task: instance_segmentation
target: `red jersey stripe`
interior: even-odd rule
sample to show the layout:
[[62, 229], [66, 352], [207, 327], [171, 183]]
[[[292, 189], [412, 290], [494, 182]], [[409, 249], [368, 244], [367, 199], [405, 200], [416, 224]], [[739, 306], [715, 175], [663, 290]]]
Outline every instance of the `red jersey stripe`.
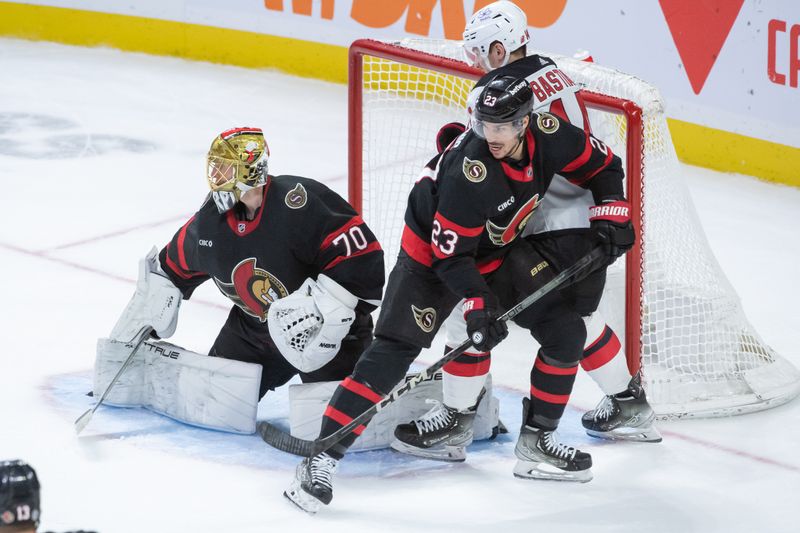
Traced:
[[187, 264], [184, 250], [186, 233], [189, 225], [194, 221], [195, 217], [196, 216], [192, 216], [186, 224], [180, 229], [177, 242], [178, 248], [178, 261], [180, 266], [184, 272], [188, 272], [191, 270]]
[[531, 386], [530, 393], [532, 397], [546, 402], [563, 405], [567, 404], [570, 396], [569, 394], [564, 395], [554, 394], [548, 393], [540, 390], [533, 386]]
[[193, 274], [185, 271], [169, 257], [169, 245], [167, 245], [167, 253], [166, 255], [167, 267], [172, 271], [179, 277], [183, 279], [190, 279], [197, 276], [199, 274]]
[[417, 236], [409, 226], [405, 224], [403, 231], [401, 241], [401, 248], [415, 261], [428, 267], [432, 266], [433, 258], [433, 253], [431, 249], [430, 243]]
[[553, 366], [543, 362], [542, 359], [537, 357], [535, 361], [534, 367], [538, 369], [547, 374], [554, 375], [573, 375], [577, 374], [578, 364], [572, 367], [566, 368]]
[[342, 387], [368, 400], [373, 403], [379, 403], [383, 397], [365, 385], [354, 380], [348, 377], [341, 382]]
[[586, 134], [586, 141], [585, 145], [584, 150], [578, 157], [568, 164], [561, 169], [561, 172], [570, 172], [575, 170], [579, 168], [588, 162], [591, 156], [592, 152], [592, 146], [590, 142], [590, 137]]
[[[353, 419], [353, 418], [338, 410], [330, 405], [328, 405], [323, 415], [333, 420], [338, 423], [342, 426], [349, 424]], [[353, 431], [354, 434], [359, 435], [364, 431], [365, 427], [364, 425], [358, 425]]]
[[342, 256], [338, 256], [324, 267], [323, 270], [328, 270], [332, 268], [338, 264], [344, 261], [367, 254], [372, 252], [381, 250], [380, 244], [376, 241], [371, 243], [363, 250], [358, 251], [349, 255]]
[[434, 220], [438, 220], [443, 230], [453, 230], [461, 236], [468, 237], [477, 237], [485, 230], [483, 225], [475, 227], [468, 227], [462, 226], [444, 217], [441, 213], [437, 211], [434, 217]]
[[323, 250], [329, 246], [330, 246], [334, 239], [335, 239], [341, 234], [351, 229], [352, 227], [364, 224], [363, 220], [360, 215], [355, 215], [346, 223], [342, 226], [332, 232], [325, 238], [320, 246], [320, 250]]

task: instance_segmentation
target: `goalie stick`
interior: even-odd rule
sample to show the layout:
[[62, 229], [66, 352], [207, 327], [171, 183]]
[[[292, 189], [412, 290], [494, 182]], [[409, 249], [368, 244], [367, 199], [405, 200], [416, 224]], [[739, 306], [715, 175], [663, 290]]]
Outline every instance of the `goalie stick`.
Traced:
[[[263, 440], [275, 448], [298, 456], [311, 457], [328, 450], [358, 426], [368, 421], [383, 408], [392, 403], [427, 379], [448, 363], [463, 353], [473, 345], [469, 338], [413, 378], [396, 388], [382, 400], [356, 417], [350, 422], [325, 438], [314, 440], [306, 440], [295, 437], [265, 421], [257, 423], [257, 429]], [[574, 282], [577, 277], [605, 255], [599, 247], [594, 250], [560, 273], [549, 282], [528, 296], [497, 319], [501, 321], [509, 321], [547, 294], [563, 285]]]
[[87, 426], [93, 415], [102, 403], [126, 368], [130, 365], [137, 351], [153, 331], [153, 326], [147, 326], [140, 330], [138, 338], [130, 354], [109, 384], [104, 392], [93, 408], [88, 410], [81, 415], [74, 423], [76, 434], [80, 434], [85, 427]]

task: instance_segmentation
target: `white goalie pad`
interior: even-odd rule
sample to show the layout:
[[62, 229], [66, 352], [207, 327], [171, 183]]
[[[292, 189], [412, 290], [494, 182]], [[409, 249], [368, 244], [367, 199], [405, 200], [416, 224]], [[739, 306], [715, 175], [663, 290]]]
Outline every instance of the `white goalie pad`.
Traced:
[[150, 251], [139, 263], [139, 272], [135, 292], [112, 330], [110, 338], [124, 342], [131, 342], [143, 327], [152, 326], [156, 334], [162, 338], [167, 338], [174, 334], [177, 324], [178, 313], [182, 297], [180, 290], [169, 280], [160, 268], [157, 249], [153, 247]]
[[326, 275], [320, 274], [316, 281], [309, 278], [292, 294], [273, 303], [268, 310], [268, 326], [272, 340], [285, 359], [301, 372], [309, 372], [319, 369], [333, 359], [339, 351], [342, 339], [346, 336], [355, 318], [354, 310], [359, 299]]
[[[442, 375], [438, 371], [433, 377], [423, 382], [396, 401], [377, 413], [365, 430], [356, 440], [350, 450], [362, 451], [387, 448], [394, 439], [394, 431], [397, 425], [410, 422], [428, 411], [432, 406], [425, 400], [430, 399], [442, 400]], [[308, 440], [315, 440], [319, 435], [323, 414], [331, 397], [340, 382], [318, 382], [320, 383], [297, 384], [289, 386], [290, 414], [290, 425], [291, 435]], [[473, 424], [474, 440], [484, 440], [492, 437], [499, 422], [499, 401], [492, 393], [492, 375], [488, 375], [485, 382], [486, 393], [478, 408], [477, 414]], [[408, 374], [407, 380], [418, 374]]]
[[[104, 403], [120, 407], [143, 407], [185, 423], [205, 428], [244, 434], [254, 433], [262, 369], [261, 365], [198, 354], [164, 341], [147, 342], [139, 348], [131, 364], [122, 374]], [[102, 394], [134, 347], [111, 339], [98, 339], [94, 376], [94, 394], [96, 398]]]

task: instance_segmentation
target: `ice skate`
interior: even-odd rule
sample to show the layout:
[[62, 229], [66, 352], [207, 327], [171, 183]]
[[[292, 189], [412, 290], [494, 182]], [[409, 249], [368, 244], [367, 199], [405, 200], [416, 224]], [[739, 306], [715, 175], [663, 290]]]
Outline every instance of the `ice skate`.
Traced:
[[431, 459], [453, 462], [460, 462], [466, 459], [466, 447], [473, 441], [473, 431], [472, 427], [478, 406], [460, 411], [447, 406], [436, 400], [429, 400], [434, 406], [418, 419], [409, 423], [398, 425], [395, 431], [395, 438], [390, 447], [400, 452]]
[[589, 435], [594, 437], [615, 440], [626, 440], [644, 442], [660, 442], [662, 438], [661, 433], [654, 427], [655, 414], [648, 402], [638, 374], [632, 378], [627, 390], [622, 393], [604, 397], [595, 409], [584, 414], [582, 418], [582, 423]]
[[323, 504], [327, 505], [331, 502], [333, 495], [332, 478], [338, 468], [338, 461], [327, 454], [323, 453], [310, 458], [306, 458], [297, 466], [295, 478], [283, 495], [304, 511], [310, 514], [316, 514]]
[[[515, 454], [518, 459], [513, 471], [515, 476], [521, 478], [566, 481], [589, 482], [592, 478], [591, 468], [592, 462], [590, 454], [582, 452], [572, 447], [560, 443], [554, 431], [547, 431], [523, 424], [515, 449]], [[523, 402], [524, 421], [529, 407], [529, 399], [525, 398]]]

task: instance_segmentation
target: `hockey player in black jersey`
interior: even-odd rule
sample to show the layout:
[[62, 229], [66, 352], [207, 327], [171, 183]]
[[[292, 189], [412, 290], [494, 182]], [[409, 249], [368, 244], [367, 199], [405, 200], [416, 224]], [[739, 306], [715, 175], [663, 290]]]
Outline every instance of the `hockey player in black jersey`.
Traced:
[[113, 330], [111, 338], [126, 342], [138, 335], [144, 326], [152, 326], [159, 337], [168, 337], [175, 331], [179, 299], [188, 299], [199, 285], [209, 280], [234, 304], [208, 355], [262, 366], [259, 396], [282, 385], [299, 373], [304, 382], [340, 380], [351, 373], [358, 357], [372, 340], [372, 322], [369, 314], [380, 302], [385, 277], [382, 248], [362, 219], [344, 199], [319, 182], [304, 177], [268, 174], [269, 149], [260, 128], [233, 128], [216, 136], [207, 155], [207, 178], [211, 191], [202, 206], [175, 234], [171, 241], [156, 254], [154, 250], [143, 262], [137, 292]]
[[[464, 29], [464, 48], [473, 65], [487, 72], [476, 84], [469, 95], [467, 105], [470, 115], [483, 88], [495, 76], [503, 75], [527, 79], [534, 94], [534, 111], [547, 112], [590, 132], [588, 115], [580, 89], [550, 58], [536, 54], [526, 56], [529, 37], [525, 13], [510, 1], [497, 1], [476, 12]], [[582, 423], [590, 435], [605, 438], [658, 442], [662, 437], [653, 425], [654, 413], [648, 403], [638, 375], [633, 377], [628, 369], [623, 345], [597, 310], [605, 286], [606, 268], [598, 268], [592, 274], [561, 291], [566, 302], [577, 310], [584, 319], [586, 330], [575, 333], [583, 339], [584, 348], [580, 365], [597, 383], [606, 395], [596, 409], [585, 414]], [[471, 422], [474, 417], [477, 399], [489, 370], [491, 354], [471, 350], [443, 368], [443, 400], [419, 418], [398, 427], [393, 448], [406, 453], [441, 460], [456, 461], [465, 460], [465, 448], [472, 440]], [[602, 223], [599, 219], [592, 225], [589, 210], [595, 204], [591, 192], [570, 182], [566, 177], [556, 175], [531, 222], [527, 225], [524, 235], [559, 270], [567, 267], [588, 251], [594, 240], [592, 227]], [[574, 379], [574, 374], [566, 375], [547, 372], [547, 364], [537, 364], [532, 379], [540, 385], [531, 393], [531, 401], [542, 406], [553, 416], [566, 405], [567, 397], [548, 393], [562, 381]], [[457, 345], [464, 336], [464, 319], [455, 311], [445, 323], [448, 348]], [[630, 237], [628, 245], [610, 250], [609, 263], [626, 251], [633, 241]], [[545, 361], [547, 356], [540, 352], [536, 361]], [[449, 124], [449, 131], [457, 130], [459, 124]]]
[[[352, 375], [339, 385], [324, 414], [320, 438], [328, 436], [376, 403], [398, 383], [423, 347], [428, 347], [445, 317], [462, 298], [467, 332], [477, 350], [488, 351], [508, 335], [505, 323], [497, 320], [500, 307], [510, 307], [521, 294], [543, 284], [554, 276], [546, 261], [531, 262], [533, 255], [525, 241], [517, 240], [557, 172], [592, 191], [599, 205], [606, 199], [623, 197], [621, 161], [599, 140], [551, 115], [531, 116], [532, 92], [526, 80], [500, 76], [486, 85], [477, 104], [474, 127], [460, 136], [425, 169], [409, 196], [400, 254], [389, 279], [383, 306], [376, 327], [376, 339], [359, 360]], [[284, 494], [301, 508], [312, 513], [332, 500], [332, 477], [347, 448], [364, 429], [360, 427], [326, 452], [304, 460], [298, 467], [295, 480]], [[526, 454], [550, 453], [566, 472], [587, 472], [591, 464], [590, 456], [555, 442], [551, 432], [531, 427], [531, 438], [520, 438]], [[523, 326], [533, 328], [543, 323], [539, 309], [555, 310], [544, 300], [518, 316]], [[560, 316], [553, 318], [560, 328], [584, 327], [579, 315], [559, 308]], [[543, 342], [569, 342], [571, 337], [542, 329]], [[544, 339], [549, 334], [559, 340]]]

